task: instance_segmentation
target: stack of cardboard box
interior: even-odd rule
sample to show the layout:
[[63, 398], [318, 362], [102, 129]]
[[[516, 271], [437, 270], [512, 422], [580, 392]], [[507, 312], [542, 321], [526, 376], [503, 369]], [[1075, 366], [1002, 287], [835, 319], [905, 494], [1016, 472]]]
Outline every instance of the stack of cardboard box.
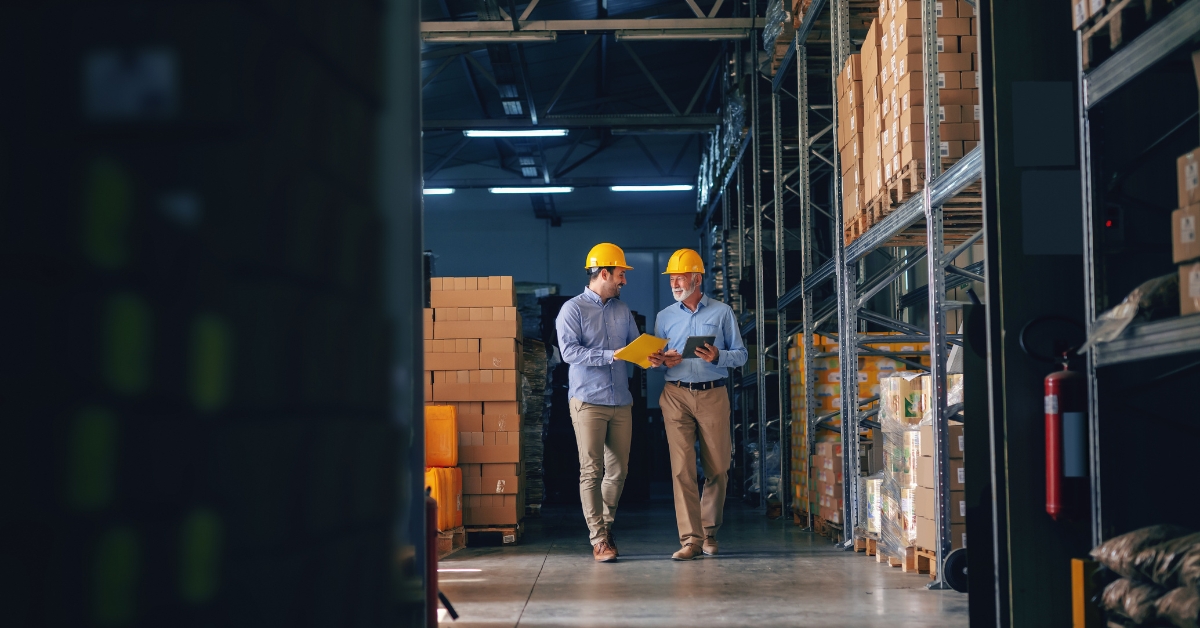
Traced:
[[863, 172], [863, 188], [855, 212], [865, 207], [883, 191], [882, 161], [883, 157], [881, 138], [882, 118], [880, 110], [881, 90], [880, 72], [881, 56], [881, 27], [878, 20], [872, 20], [862, 47], [859, 60], [863, 82], [864, 101], [863, 106], [864, 115], [862, 136], [863, 148], [862, 168]]
[[[935, 493], [937, 466], [933, 455], [935, 434], [931, 425], [922, 425], [919, 434], [918, 450], [914, 452], [913, 464], [917, 487], [915, 497], [916, 532], [915, 541], [917, 546], [932, 551], [936, 549], [937, 529], [935, 523], [937, 504]], [[966, 517], [964, 455], [965, 449], [963, 423], [949, 422], [947, 443], [949, 451], [950, 526], [952, 549], [966, 547]]]
[[833, 442], [817, 442], [816, 447], [816, 454], [813, 458], [813, 470], [818, 504], [817, 515], [828, 522], [839, 524], [843, 522], [843, 485], [842, 444]]
[[1178, 192], [1179, 208], [1172, 213], [1173, 258], [1175, 263], [1179, 265], [1179, 286], [1181, 302], [1181, 315], [1200, 314], [1200, 241], [1197, 237], [1197, 223], [1200, 219], [1200, 147], [1178, 158], [1177, 164]]
[[487, 277], [432, 278], [430, 300], [432, 308], [425, 311], [425, 334], [426, 402], [457, 407], [459, 436], [458, 462], [463, 475], [463, 523], [468, 526], [491, 526], [514, 525], [520, 522], [524, 513], [524, 468], [520, 409], [522, 392], [520, 372], [522, 332], [512, 277]]
[[[880, 53], [882, 178], [886, 182], [923, 169], [925, 164], [925, 136], [924, 79], [922, 53], [921, 0], [886, 1], [881, 5], [880, 28]], [[964, 1], [937, 2], [937, 28], [940, 155], [944, 164], [952, 163], [978, 144], [980, 115], [976, 64], [978, 41], [976, 34], [977, 24], [973, 7]]]
[[863, 168], [863, 131], [865, 116], [861, 54], [852, 54], [848, 58], [836, 81], [838, 104], [838, 138], [841, 166], [844, 228], [857, 221], [858, 211], [866, 202], [865, 172]]

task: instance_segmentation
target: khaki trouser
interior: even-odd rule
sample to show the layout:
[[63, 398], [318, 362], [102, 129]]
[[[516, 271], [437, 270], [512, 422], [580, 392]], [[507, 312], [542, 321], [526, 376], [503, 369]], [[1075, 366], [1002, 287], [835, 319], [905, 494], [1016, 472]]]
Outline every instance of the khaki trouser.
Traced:
[[[660, 406], [663, 413], [672, 469], [675, 506], [681, 545], [702, 543], [706, 536], [715, 537], [723, 521], [723, 508], [732, 453], [730, 429], [730, 407], [727, 389], [723, 387], [702, 391], [695, 391], [667, 382], [660, 398]], [[702, 499], [697, 484], [695, 444], [698, 437], [700, 445], [700, 457], [705, 477], [704, 491]]]
[[611, 406], [592, 404], [572, 398], [570, 402], [571, 417], [576, 435], [580, 467], [580, 494], [584, 516], [589, 528], [592, 546], [604, 539], [605, 531], [611, 528], [627, 474], [632, 430], [631, 405]]

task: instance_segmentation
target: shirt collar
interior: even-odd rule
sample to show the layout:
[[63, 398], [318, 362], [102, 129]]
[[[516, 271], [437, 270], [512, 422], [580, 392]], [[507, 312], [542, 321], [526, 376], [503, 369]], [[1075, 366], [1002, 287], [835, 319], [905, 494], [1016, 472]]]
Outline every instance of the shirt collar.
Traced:
[[[708, 306], [710, 301], [708, 296], [702, 293], [702, 298], [698, 301], [696, 311], [694, 312], [698, 313], [701, 308]], [[685, 312], [692, 314], [692, 310], [688, 309], [686, 305], [681, 302], [676, 303], [680, 309]]]
[[583, 294], [583, 296], [594, 302], [598, 304], [603, 305], [604, 303], [603, 299], [589, 287], [585, 287]]

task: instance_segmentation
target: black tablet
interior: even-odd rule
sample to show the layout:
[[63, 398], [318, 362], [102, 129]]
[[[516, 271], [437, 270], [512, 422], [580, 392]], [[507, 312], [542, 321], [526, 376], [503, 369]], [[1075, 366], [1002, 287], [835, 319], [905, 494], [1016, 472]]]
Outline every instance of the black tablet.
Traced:
[[691, 358], [701, 359], [695, 352], [697, 348], [703, 347], [707, 343], [715, 346], [715, 336], [690, 336], [687, 341], [683, 351], [681, 353], [682, 357], [686, 359]]

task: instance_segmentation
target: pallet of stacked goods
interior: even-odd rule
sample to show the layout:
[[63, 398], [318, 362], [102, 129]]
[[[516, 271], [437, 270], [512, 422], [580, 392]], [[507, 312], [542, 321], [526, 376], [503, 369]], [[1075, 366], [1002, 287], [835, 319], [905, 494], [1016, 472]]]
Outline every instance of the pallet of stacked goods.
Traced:
[[838, 139], [841, 168], [843, 207], [843, 226], [848, 241], [861, 236], [861, 217], [859, 211], [865, 204], [865, 172], [863, 168], [863, 134], [866, 111], [864, 105], [862, 54], [848, 55], [845, 65], [837, 77], [838, 103], [837, 109]]
[[791, 0], [770, 0], [765, 17], [766, 25], [763, 30], [763, 49], [770, 54], [770, 76], [776, 73], [794, 40], [796, 27]]
[[840, 442], [820, 441], [816, 443], [813, 459], [813, 472], [817, 502], [817, 516], [814, 520], [814, 530], [837, 541], [842, 536], [843, 512], [843, 479], [842, 446]]
[[[876, 221], [875, 214], [881, 214], [882, 210], [876, 208], [884, 184], [883, 169], [881, 94], [881, 26], [879, 20], [871, 20], [859, 57], [860, 71], [862, 76], [863, 96], [863, 128], [861, 133], [863, 186], [854, 212], [857, 218], [854, 228], [845, 232], [845, 238], [848, 243], [861, 236], [863, 231]], [[850, 211], [850, 206], [843, 204], [843, 212]]]
[[[879, 69], [879, 189], [860, 213], [865, 222], [862, 232], [877, 223], [924, 188], [925, 170], [925, 109], [920, 0], [889, 0], [881, 3], [881, 16], [871, 24], [878, 31]], [[937, 32], [939, 103], [939, 152], [944, 169], [978, 146], [980, 136], [977, 61], [977, 21], [973, 7], [965, 2], [937, 2]], [[944, 205], [946, 243], [960, 242], [982, 228], [980, 187], [976, 183]], [[924, 222], [918, 222], [891, 240], [889, 246], [909, 246], [924, 244], [925, 231]], [[864, 55], [869, 44], [864, 43]]]
[[[911, 464], [917, 485], [914, 504], [915, 520], [915, 568], [920, 573], [929, 573], [932, 579], [936, 576], [937, 563], [936, 556], [937, 530], [935, 521], [938, 504], [936, 500], [936, 481], [938, 470], [934, 441], [936, 437], [932, 419], [932, 387], [929, 374], [921, 377], [921, 406], [924, 416], [919, 426], [919, 437], [912, 455]], [[965, 443], [963, 422], [953, 420], [948, 422], [947, 442], [949, 457], [949, 474], [947, 487], [949, 491], [951, 548], [957, 549], [966, 547]], [[947, 406], [963, 403], [963, 376], [959, 374], [948, 374]]]
[[522, 433], [523, 384], [521, 374], [523, 363], [523, 332], [511, 277], [432, 277], [430, 291], [432, 334], [426, 332], [427, 398], [436, 404], [454, 403], [458, 414], [458, 461], [463, 477], [463, 522], [469, 532], [498, 532], [505, 544], [519, 541], [525, 508], [524, 451]]
[[920, 374], [915, 372], [896, 372], [880, 380], [881, 409], [880, 414], [884, 445], [883, 457], [884, 471], [880, 497], [880, 537], [877, 560], [895, 567], [904, 567], [905, 571], [915, 568], [915, 550], [914, 545], [916, 529], [914, 503], [917, 485], [912, 466], [913, 451], [919, 451], [919, 424], [923, 414], [920, 405], [922, 399]]
[[1183, 4], [1183, 0], [1070, 0], [1073, 28], [1081, 33], [1083, 70], [1087, 71], [1098, 65], [1135, 38], [1177, 6]]
[[1179, 268], [1180, 314], [1185, 316], [1200, 313], [1200, 241], [1197, 237], [1197, 223], [1200, 219], [1200, 147], [1178, 158], [1177, 162], [1178, 200], [1179, 208], [1172, 213], [1172, 223], [1173, 259]]

